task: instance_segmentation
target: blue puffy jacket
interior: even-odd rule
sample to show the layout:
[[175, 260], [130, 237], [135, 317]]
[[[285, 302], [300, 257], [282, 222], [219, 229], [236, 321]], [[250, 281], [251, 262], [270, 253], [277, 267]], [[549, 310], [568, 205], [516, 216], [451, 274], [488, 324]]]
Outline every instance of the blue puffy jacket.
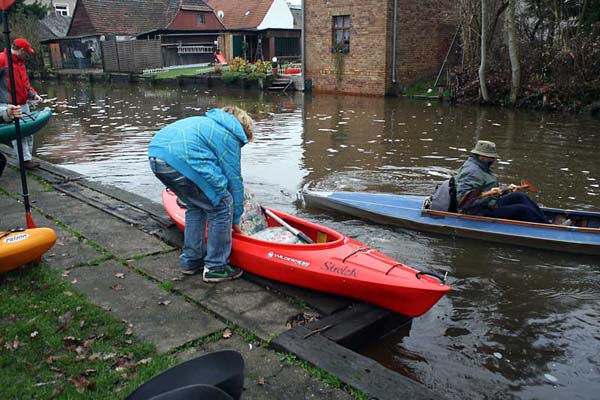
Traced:
[[241, 147], [248, 142], [244, 129], [237, 119], [232, 115], [220, 109], [210, 109], [205, 116], [186, 118], [173, 123], [163, 128], [154, 136], [149, 145], [148, 152], [149, 157], [155, 157], [163, 160], [173, 168], [196, 184], [216, 207], [228, 191], [233, 199], [234, 210], [233, 223], [238, 224], [243, 210], [243, 181], [241, 175]]

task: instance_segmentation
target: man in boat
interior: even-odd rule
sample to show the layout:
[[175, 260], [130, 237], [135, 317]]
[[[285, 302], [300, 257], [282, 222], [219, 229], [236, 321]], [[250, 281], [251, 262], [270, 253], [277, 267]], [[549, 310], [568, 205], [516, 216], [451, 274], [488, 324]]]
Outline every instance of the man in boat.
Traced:
[[[208, 282], [219, 282], [239, 278], [243, 271], [228, 264], [232, 243], [232, 230], [240, 232], [240, 219], [243, 212], [243, 201], [244, 191], [241, 173], [241, 148], [253, 138], [253, 120], [244, 110], [233, 106], [228, 106], [221, 109], [213, 109], [208, 111], [205, 116], [186, 118], [171, 124], [160, 130], [150, 142], [148, 151], [152, 172], [187, 206], [183, 253], [180, 257], [180, 266], [183, 274], [192, 275], [203, 269], [203, 281]], [[205, 243], [205, 228], [208, 223], [208, 239]]]
[[497, 188], [499, 192], [498, 178], [492, 172], [492, 166], [498, 156], [494, 142], [480, 140], [476, 144], [475, 148], [471, 151], [471, 155], [459, 170], [455, 178], [458, 209], [460, 213], [490, 217], [541, 223], [548, 223], [547, 219], [536, 203], [525, 194], [517, 191], [517, 187], [512, 184], [508, 186], [509, 192], [503, 195], [496, 194], [485, 196], [481, 194]]
[[[14, 40], [11, 52], [12, 57], [16, 92], [16, 101], [12, 101], [10, 93], [10, 81], [9, 79], [7, 51], [0, 53], [0, 103], [5, 104], [13, 103], [19, 105], [24, 113], [29, 113], [28, 99], [37, 102], [43, 101], [42, 99], [33, 88], [30, 84], [25, 64], [25, 60], [29, 55], [35, 53], [29, 42], [23, 38], [18, 38]], [[40, 164], [32, 160], [33, 144], [33, 134], [22, 138], [23, 159], [25, 168], [30, 169], [36, 168]], [[15, 156], [18, 160], [17, 140], [13, 140], [12, 144]]]
[[[7, 122], [11, 122], [16, 118], [22, 118], [22, 111], [20, 106], [15, 106], [11, 104], [0, 104], [0, 115], [3, 121], [9, 123]], [[6, 158], [0, 151], [0, 176], [2, 176], [4, 170], [7, 162]]]

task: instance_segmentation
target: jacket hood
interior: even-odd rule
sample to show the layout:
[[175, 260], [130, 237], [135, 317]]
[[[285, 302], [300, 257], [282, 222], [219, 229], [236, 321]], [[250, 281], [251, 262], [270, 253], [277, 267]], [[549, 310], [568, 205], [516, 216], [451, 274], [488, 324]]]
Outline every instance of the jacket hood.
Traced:
[[206, 112], [206, 116], [214, 121], [223, 127], [228, 131], [234, 135], [242, 144], [242, 145], [248, 143], [248, 139], [244, 130], [240, 122], [231, 114], [221, 109], [212, 109]]

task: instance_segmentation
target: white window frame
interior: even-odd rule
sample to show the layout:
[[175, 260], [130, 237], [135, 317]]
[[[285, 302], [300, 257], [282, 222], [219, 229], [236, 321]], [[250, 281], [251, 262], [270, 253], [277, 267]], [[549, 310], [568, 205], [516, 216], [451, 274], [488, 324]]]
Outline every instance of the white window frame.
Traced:
[[54, 4], [54, 11], [55, 15], [68, 16], [70, 16], [69, 4], [60, 3], [56, 3], [58, 4]]

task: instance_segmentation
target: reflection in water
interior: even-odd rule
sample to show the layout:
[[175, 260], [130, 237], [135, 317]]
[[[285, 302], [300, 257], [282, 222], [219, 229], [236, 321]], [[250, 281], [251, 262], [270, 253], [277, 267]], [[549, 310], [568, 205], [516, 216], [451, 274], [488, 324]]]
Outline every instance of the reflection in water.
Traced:
[[600, 300], [600, 261], [592, 258], [434, 235], [371, 224], [342, 215], [295, 208], [295, 192], [310, 180], [323, 189], [426, 193], [459, 167], [478, 138], [496, 141], [501, 157], [495, 168], [502, 182], [517, 182], [526, 177], [541, 189], [533, 198], [548, 206], [600, 211], [600, 153], [600, 122], [580, 116], [546, 114], [490, 108], [452, 107], [445, 104], [391, 99], [317, 95], [289, 97], [239, 91], [217, 91], [202, 89], [169, 89], [141, 86], [118, 86], [38, 83], [56, 114], [48, 128], [36, 136], [37, 155], [103, 182], [159, 200], [161, 188], [147, 166], [146, 146], [155, 131], [173, 120], [204, 113], [208, 108], [232, 104], [248, 109], [256, 120], [256, 141], [243, 149], [243, 171], [246, 184], [267, 204], [330, 226], [417, 268], [449, 272], [454, 290], [426, 315], [414, 320], [410, 329], [400, 330], [370, 344], [359, 351], [451, 398], [595, 398], [600, 390]]

